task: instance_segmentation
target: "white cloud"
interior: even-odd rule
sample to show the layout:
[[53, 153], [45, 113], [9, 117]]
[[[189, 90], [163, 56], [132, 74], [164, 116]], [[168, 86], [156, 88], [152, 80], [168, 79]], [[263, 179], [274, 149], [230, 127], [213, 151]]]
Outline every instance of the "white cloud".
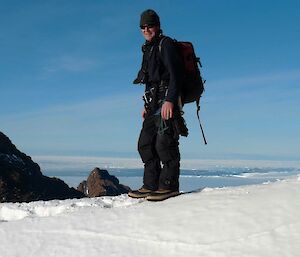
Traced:
[[265, 86], [270, 86], [274, 87], [274, 82], [276, 86], [277, 85], [283, 82], [285, 83], [293, 81], [299, 81], [300, 79], [300, 70], [298, 69], [293, 69], [295, 70], [279, 71], [278, 72], [274, 71], [269, 73], [258, 75], [253, 74], [253, 76], [247, 77], [240, 77], [223, 79], [217, 80], [209, 81], [210, 86], [219, 87], [244, 87], [244, 86], [249, 84], [253, 86], [262, 84]]
[[[77, 170], [87, 171], [95, 167], [103, 168], [107, 169], [112, 168], [142, 168], [143, 164], [140, 159], [132, 158], [123, 158], [101, 157], [92, 157], [64, 156], [34, 156], [33, 160], [39, 163], [43, 169], [55, 171], [56, 170]], [[181, 161], [181, 169], [204, 169], [227, 168], [243, 168], [247, 167], [252, 168], [300, 168], [300, 161], [278, 161], [256, 160], [219, 160], [201, 159], [203, 160], [195, 159], [185, 159]]]
[[24, 151], [28, 152], [32, 151], [37, 152], [45, 150], [49, 152], [70, 152], [74, 151], [81, 152], [115, 152], [124, 153], [131, 149], [132, 152], [136, 150], [136, 142], [139, 131], [141, 125], [140, 112], [142, 105], [140, 98], [134, 94], [107, 96], [90, 101], [67, 105], [60, 105], [45, 109], [32, 112], [27, 112], [11, 115], [2, 116], [2, 131], [9, 131], [8, 136], [12, 136], [19, 145], [24, 146]]
[[54, 58], [48, 61], [48, 64], [43, 69], [47, 72], [56, 72], [60, 71], [77, 72], [86, 71], [91, 69], [96, 66], [96, 61], [88, 58], [69, 56], [65, 55], [67, 56], [63, 56], [55, 58]]

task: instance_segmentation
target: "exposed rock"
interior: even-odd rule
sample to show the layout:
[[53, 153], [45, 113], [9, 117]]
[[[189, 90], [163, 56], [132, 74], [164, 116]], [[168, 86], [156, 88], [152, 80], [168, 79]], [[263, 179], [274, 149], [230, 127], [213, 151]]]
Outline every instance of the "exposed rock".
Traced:
[[66, 199], [73, 198], [81, 198], [85, 196], [82, 193], [73, 188], [69, 188], [63, 181], [57, 178], [50, 178], [42, 174], [39, 165], [32, 161], [31, 157], [19, 151], [12, 143], [9, 138], [0, 131], [0, 202], [26, 202], [38, 200]]
[[91, 197], [106, 196], [104, 195], [110, 196], [114, 196], [129, 192], [130, 188], [121, 184], [119, 184], [119, 180], [114, 176], [110, 175], [107, 170], [102, 170], [98, 168], [95, 168], [90, 174], [87, 180], [80, 183], [76, 190], [78, 190], [86, 195], [86, 196]]

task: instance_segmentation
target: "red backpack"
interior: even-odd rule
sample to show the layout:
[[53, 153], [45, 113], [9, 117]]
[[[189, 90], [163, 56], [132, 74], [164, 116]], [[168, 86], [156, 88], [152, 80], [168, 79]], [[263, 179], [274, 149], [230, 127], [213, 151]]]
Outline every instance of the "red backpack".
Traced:
[[[182, 106], [187, 103], [195, 102], [197, 107], [197, 115], [205, 145], [207, 143], [200, 120], [200, 114], [199, 116], [200, 108], [200, 98], [204, 91], [204, 85], [206, 81], [202, 78], [200, 71], [202, 67], [199, 57], [196, 57], [195, 53], [194, 48], [191, 42], [184, 42], [178, 41], [174, 39], [174, 43], [176, 44], [178, 51], [180, 58], [181, 56], [182, 62], [183, 82], [182, 87], [180, 91], [180, 100]], [[161, 52], [162, 43], [166, 37], [162, 37], [162, 38], [159, 44], [159, 51]]]

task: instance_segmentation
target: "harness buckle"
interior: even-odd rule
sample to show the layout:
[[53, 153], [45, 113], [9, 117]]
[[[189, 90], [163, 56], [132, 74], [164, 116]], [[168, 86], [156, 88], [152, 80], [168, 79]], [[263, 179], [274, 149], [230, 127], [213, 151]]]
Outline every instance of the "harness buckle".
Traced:
[[152, 88], [144, 93], [143, 97], [142, 97], [146, 105], [147, 105], [152, 102], [155, 88], [153, 86]]

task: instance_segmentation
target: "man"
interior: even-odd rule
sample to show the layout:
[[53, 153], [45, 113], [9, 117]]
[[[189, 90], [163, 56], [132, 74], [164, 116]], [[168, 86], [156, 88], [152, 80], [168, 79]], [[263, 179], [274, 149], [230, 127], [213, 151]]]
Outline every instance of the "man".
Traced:
[[180, 166], [179, 139], [179, 135], [176, 121], [181, 118], [178, 103], [178, 97], [182, 79], [181, 76], [181, 61], [176, 49], [175, 43], [171, 38], [163, 36], [160, 26], [160, 21], [159, 17], [155, 11], [148, 9], [141, 14], [140, 24], [141, 32], [146, 41], [142, 47], [143, 55], [142, 67], [133, 83], [138, 84], [140, 83], [145, 84], [145, 93], [144, 95], [145, 107], [142, 112], [143, 124], [138, 143], [138, 150], [144, 165], [143, 187], [138, 190], [130, 192], [129, 196], [135, 198], [146, 198], [147, 200], [154, 201], [164, 200], [168, 198], [179, 194], [179, 170]]

